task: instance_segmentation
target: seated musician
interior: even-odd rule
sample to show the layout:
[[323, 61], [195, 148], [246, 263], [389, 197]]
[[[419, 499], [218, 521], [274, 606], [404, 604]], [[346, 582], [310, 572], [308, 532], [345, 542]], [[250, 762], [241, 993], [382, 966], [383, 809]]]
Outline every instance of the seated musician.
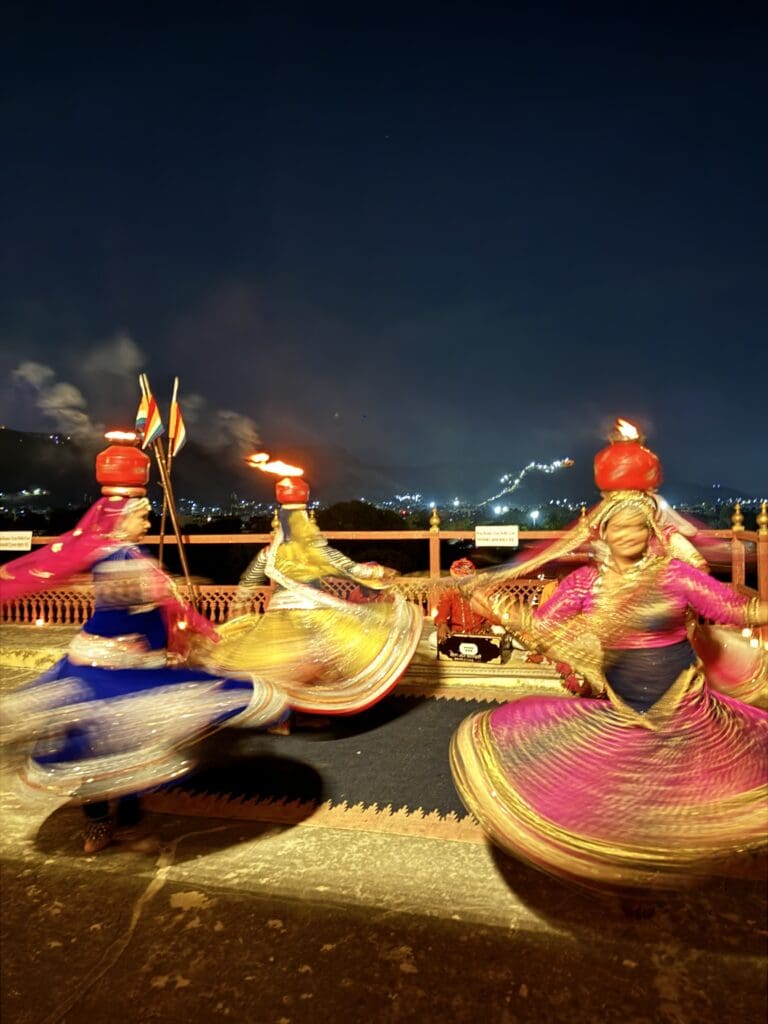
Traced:
[[[474, 635], [492, 632], [492, 622], [472, 608], [470, 596], [464, 594], [457, 588], [446, 591], [439, 600], [437, 615], [434, 619], [437, 632], [437, 642], [441, 643], [452, 634]], [[476, 567], [470, 559], [462, 558], [453, 562], [450, 568], [450, 576], [456, 579], [462, 579], [474, 574]]]

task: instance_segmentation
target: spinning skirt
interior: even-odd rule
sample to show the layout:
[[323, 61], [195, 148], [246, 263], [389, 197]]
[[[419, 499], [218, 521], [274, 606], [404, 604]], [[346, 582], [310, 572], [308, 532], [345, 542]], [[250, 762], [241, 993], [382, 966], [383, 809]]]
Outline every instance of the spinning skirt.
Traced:
[[17, 753], [32, 750], [21, 774], [29, 784], [86, 802], [146, 790], [180, 777], [195, 766], [193, 746], [203, 736], [223, 726], [263, 727], [282, 719], [288, 707], [287, 696], [272, 683], [252, 678], [227, 679], [189, 668], [109, 668], [86, 666], [64, 658], [37, 681], [3, 697], [3, 747]]
[[287, 691], [292, 706], [298, 710], [326, 714], [347, 714], [361, 711], [373, 705], [391, 691], [411, 660], [421, 635], [422, 617], [418, 609], [399, 595], [387, 603], [353, 604], [324, 595], [316, 607], [270, 607], [264, 615], [245, 615], [220, 628], [221, 641], [212, 649], [209, 666], [230, 675], [245, 671], [271, 681]]
[[530, 696], [466, 719], [453, 737], [450, 757], [455, 783], [464, 802], [495, 843], [508, 852], [553, 875], [590, 886], [679, 888], [735, 855], [765, 848], [768, 819], [768, 713], [711, 692], [695, 665], [683, 671], [664, 696], [645, 715], [633, 710], [612, 692], [609, 701]]

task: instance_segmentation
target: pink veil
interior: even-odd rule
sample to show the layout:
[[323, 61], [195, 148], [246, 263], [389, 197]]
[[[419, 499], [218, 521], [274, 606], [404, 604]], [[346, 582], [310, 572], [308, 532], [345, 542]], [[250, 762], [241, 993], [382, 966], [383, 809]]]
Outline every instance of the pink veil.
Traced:
[[6, 601], [62, 583], [79, 573], [88, 571], [95, 563], [122, 543], [119, 533], [120, 523], [125, 513], [134, 507], [136, 499], [123, 496], [110, 496], [98, 499], [85, 514], [74, 528], [41, 549], [29, 553], [0, 566], [0, 601]]

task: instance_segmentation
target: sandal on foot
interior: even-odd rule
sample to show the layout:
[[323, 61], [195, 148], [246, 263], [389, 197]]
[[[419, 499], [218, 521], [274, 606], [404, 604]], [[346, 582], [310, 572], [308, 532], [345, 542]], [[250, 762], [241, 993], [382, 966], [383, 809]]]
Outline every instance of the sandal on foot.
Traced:
[[94, 854], [106, 848], [113, 841], [114, 829], [111, 821], [95, 821], [88, 824], [84, 831], [84, 841], [83, 852], [86, 854]]

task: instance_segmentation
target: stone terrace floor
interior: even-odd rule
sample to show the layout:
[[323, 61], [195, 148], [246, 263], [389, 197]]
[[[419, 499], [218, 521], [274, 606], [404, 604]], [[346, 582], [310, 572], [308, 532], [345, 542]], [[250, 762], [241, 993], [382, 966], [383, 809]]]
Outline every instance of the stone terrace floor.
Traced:
[[[92, 858], [80, 854], [80, 812], [22, 790], [6, 764], [1, 799], [0, 861], [2, 868], [2, 1024], [80, 1024], [237, 1021], [276, 1024], [391, 1022], [605, 1022], [690, 1024], [730, 1021], [748, 1024], [766, 1019], [766, 891], [763, 882], [723, 876], [689, 894], [658, 899], [632, 909], [569, 889], [504, 857], [488, 845], [306, 827], [281, 827], [195, 818], [155, 817], [156, 842], [148, 853], [113, 847]], [[0, 670], [5, 691], [35, 675], [45, 645], [65, 644], [68, 632], [0, 627]]]

